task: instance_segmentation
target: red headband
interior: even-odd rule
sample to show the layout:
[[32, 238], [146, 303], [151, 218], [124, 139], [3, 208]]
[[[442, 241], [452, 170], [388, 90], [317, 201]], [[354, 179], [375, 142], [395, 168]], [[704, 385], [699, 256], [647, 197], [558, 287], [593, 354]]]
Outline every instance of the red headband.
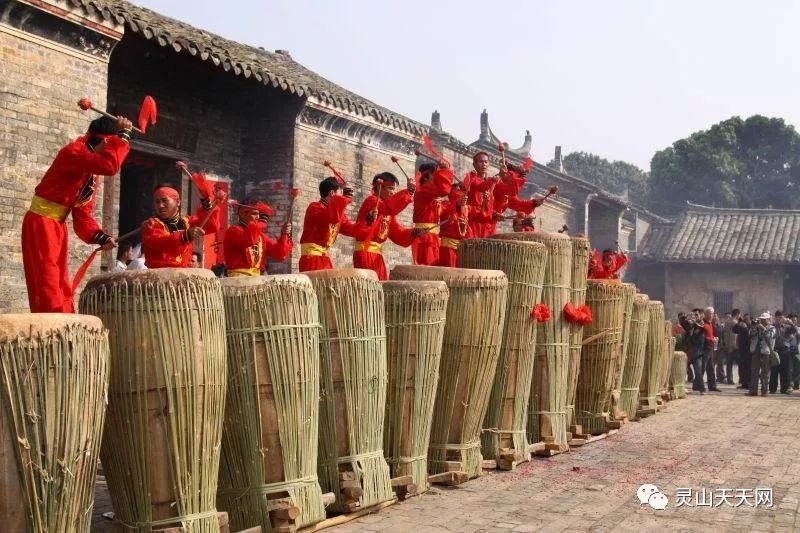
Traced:
[[171, 187], [165, 186], [157, 188], [154, 192], [154, 198], [157, 197], [162, 196], [171, 198], [177, 201], [181, 198], [177, 190]]

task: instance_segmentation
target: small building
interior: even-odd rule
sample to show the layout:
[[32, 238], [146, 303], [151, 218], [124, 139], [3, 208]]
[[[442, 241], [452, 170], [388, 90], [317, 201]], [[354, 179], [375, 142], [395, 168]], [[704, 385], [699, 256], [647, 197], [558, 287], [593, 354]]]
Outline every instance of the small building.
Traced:
[[671, 222], [658, 222], [651, 225], [634, 256], [634, 261], [625, 279], [634, 282], [653, 298], [663, 299], [668, 317], [673, 317], [679, 312], [698, 307], [712, 306], [722, 314], [736, 308], [752, 313], [777, 310], [800, 311], [800, 210], [728, 209], [689, 204], [687, 211]]

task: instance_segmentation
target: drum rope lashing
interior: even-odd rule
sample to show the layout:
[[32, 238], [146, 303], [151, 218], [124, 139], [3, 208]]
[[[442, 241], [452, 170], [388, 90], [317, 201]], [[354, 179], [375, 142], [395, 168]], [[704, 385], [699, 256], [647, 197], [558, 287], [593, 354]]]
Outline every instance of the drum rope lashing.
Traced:
[[276, 326], [253, 328], [229, 329], [225, 332], [227, 336], [257, 333], [265, 333], [273, 331], [277, 331], [301, 329], [321, 329], [321, 323], [311, 323], [309, 324], [277, 325]]
[[180, 522], [185, 525], [186, 523], [210, 518], [217, 518], [218, 513], [215, 508], [214, 510], [200, 512], [163, 519], [151, 521], [144, 521], [132, 523], [128, 523], [115, 518], [115, 521], [126, 528], [135, 530], [144, 527], [153, 526], [168, 525]]
[[228, 496], [235, 500], [238, 500], [250, 494], [268, 494], [287, 491], [291, 489], [302, 488], [307, 485], [313, 484], [317, 482], [318, 478], [316, 474], [313, 475], [295, 479], [243, 488], [227, 488], [218, 490], [217, 494], [220, 496]]

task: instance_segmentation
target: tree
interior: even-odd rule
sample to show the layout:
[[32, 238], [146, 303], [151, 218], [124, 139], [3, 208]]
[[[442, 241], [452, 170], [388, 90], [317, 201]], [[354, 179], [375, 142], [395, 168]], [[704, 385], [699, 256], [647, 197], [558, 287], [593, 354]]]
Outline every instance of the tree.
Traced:
[[686, 200], [696, 203], [721, 207], [762, 208], [795, 208], [799, 206], [798, 181], [800, 174], [800, 137], [794, 127], [785, 123], [783, 119], [755, 115], [744, 120], [734, 117], [677, 141], [671, 146], [656, 153], [651, 162], [651, 206], [657, 211], [672, 213], [686, 206]]
[[[646, 200], [649, 178], [648, 173], [634, 165], [623, 161], [610, 161], [597, 155], [585, 152], [572, 152], [563, 159], [563, 165], [566, 173], [590, 182], [614, 194], [623, 194], [627, 186], [630, 195], [634, 200], [642, 201]], [[556, 165], [555, 161], [551, 161], [548, 166], [552, 167]]]

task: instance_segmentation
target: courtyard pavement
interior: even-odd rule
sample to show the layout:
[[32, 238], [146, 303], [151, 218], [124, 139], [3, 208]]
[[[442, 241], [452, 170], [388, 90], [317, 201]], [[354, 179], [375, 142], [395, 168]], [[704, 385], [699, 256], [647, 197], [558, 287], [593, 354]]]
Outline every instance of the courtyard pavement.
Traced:
[[[669, 402], [662, 411], [639, 422], [629, 423], [614, 435], [549, 459], [535, 459], [511, 472], [484, 471], [485, 475], [456, 488], [438, 488], [327, 531], [340, 533], [362, 531], [402, 532], [559, 531], [790, 531], [799, 529], [798, 508], [800, 501], [800, 394], [750, 397], [731, 386], [722, 386], [722, 392], [690, 395], [688, 399]], [[112, 509], [104, 485], [98, 485], [93, 532], [109, 531], [110, 522], [99, 515]], [[642, 484], [654, 484], [665, 497], [651, 496], [650, 501], [667, 503], [666, 509], [660, 511], [638, 501], [637, 490]]]

